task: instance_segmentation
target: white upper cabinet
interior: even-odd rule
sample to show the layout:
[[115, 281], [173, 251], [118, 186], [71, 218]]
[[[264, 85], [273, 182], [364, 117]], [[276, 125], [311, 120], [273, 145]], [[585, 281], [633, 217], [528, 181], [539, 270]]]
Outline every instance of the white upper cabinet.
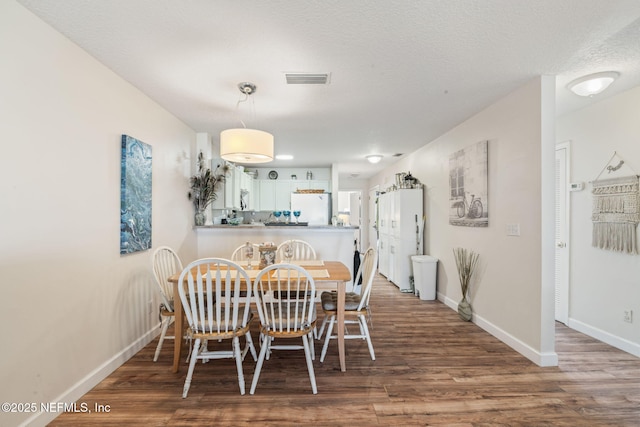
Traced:
[[258, 196], [256, 199], [259, 203], [252, 209], [265, 211], [284, 210], [290, 210], [290, 205], [291, 193], [301, 190], [317, 189], [321, 189], [326, 192], [330, 192], [330, 181], [326, 180], [272, 180], [268, 179], [266, 180], [256, 180]]
[[[232, 163], [226, 162], [228, 169], [224, 184], [220, 185], [217, 190], [217, 199], [213, 204], [213, 209], [222, 209], [245, 210], [254, 209], [256, 198], [256, 189], [255, 180], [241, 169]], [[212, 170], [215, 170], [217, 164], [223, 164], [224, 160], [214, 159], [212, 163]], [[241, 199], [243, 190], [248, 193]]]
[[257, 180], [257, 186], [258, 192], [257, 196], [258, 203], [255, 209], [258, 210], [267, 210], [274, 211], [276, 205], [275, 201], [276, 181], [272, 180]]

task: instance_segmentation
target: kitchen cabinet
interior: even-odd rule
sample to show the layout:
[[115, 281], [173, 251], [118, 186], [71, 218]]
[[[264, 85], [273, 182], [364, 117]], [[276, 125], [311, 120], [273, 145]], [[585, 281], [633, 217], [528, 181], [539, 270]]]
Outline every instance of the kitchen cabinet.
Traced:
[[422, 245], [422, 237], [417, 234], [421, 232], [421, 225], [423, 214], [423, 189], [418, 189], [401, 189], [381, 194], [378, 200], [380, 238], [379, 255], [379, 272], [403, 291], [410, 292], [411, 288], [410, 276], [412, 276], [411, 255], [421, 255], [423, 250]]
[[258, 197], [256, 198], [258, 202], [255, 207], [255, 210], [269, 211], [280, 210], [290, 210], [290, 195], [298, 190], [317, 189], [323, 189], [326, 193], [330, 191], [330, 180], [256, 180]]
[[391, 265], [390, 261], [391, 253], [391, 236], [390, 229], [391, 213], [393, 209], [393, 197], [386, 195], [390, 193], [384, 193], [379, 196], [378, 201], [378, 217], [379, 241], [379, 273], [390, 279], [392, 275], [390, 272]]
[[255, 179], [243, 171], [239, 172], [240, 178], [240, 184], [239, 188], [240, 196], [240, 206], [241, 210], [251, 210], [255, 209], [256, 204], [254, 200], [256, 196], [255, 191]]
[[[239, 211], [243, 206], [245, 210], [253, 209], [256, 202], [255, 180], [250, 175], [246, 174], [242, 168], [238, 167], [232, 163], [226, 162], [228, 170], [224, 184], [217, 190], [217, 200], [212, 204], [213, 209], [231, 209]], [[244, 201], [241, 205], [241, 198], [242, 190], [248, 191], [248, 196], [244, 197]], [[220, 159], [214, 159], [212, 170], [214, 170]]]
[[275, 192], [275, 210], [290, 210], [290, 197], [292, 192], [297, 183], [297, 180], [283, 180], [279, 181], [276, 181]]
[[272, 180], [257, 180], [258, 194], [258, 201], [256, 209], [258, 210], [271, 211], [275, 210], [276, 203], [275, 201], [276, 181]]
[[235, 165], [229, 164], [229, 170], [224, 186], [224, 208], [229, 209], [240, 210], [240, 181], [241, 177], [238, 170]]

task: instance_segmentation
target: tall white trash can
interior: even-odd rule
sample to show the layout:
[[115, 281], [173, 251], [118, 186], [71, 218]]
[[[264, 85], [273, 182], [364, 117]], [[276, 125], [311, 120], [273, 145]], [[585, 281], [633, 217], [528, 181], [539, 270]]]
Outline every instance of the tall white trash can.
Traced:
[[415, 255], [411, 257], [413, 267], [414, 283], [415, 288], [421, 300], [436, 300], [436, 288], [437, 266], [438, 259], [428, 255]]

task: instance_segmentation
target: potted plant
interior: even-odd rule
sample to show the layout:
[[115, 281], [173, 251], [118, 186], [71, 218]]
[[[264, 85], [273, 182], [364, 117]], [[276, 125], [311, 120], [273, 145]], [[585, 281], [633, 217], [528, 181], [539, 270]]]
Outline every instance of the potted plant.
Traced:
[[218, 165], [213, 173], [210, 168], [206, 167], [203, 154], [201, 151], [197, 157], [198, 173], [194, 175], [190, 178], [190, 190], [188, 193], [188, 198], [193, 203], [195, 210], [195, 226], [203, 226], [205, 222], [205, 210], [211, 203], [217, 199], [217, 195], [216, 191], [220, 184], [224, 183], [228, 169], [226, 165]]
[[462, 299], [458, 305], [458, 311], [460, 318], [466, 321], [470, 321], [472, 317], [472, 312], [471, 305], [467, 299], [470, 281], [476, 269], [479, 257], [479, 254], [475, 253], [474, 251], [463, 248], [454, 248], [453, 251], [461, 287], [462, 295]]

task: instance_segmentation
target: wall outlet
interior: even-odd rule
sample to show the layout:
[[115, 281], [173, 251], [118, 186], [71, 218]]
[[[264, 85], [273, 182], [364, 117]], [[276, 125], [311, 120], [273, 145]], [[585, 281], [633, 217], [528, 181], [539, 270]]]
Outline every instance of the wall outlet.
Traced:
[[630, 309], [625, 309], [624, 312], [623, 316], [624, 322], [631, 323], [632, 323], [633, 317], [632, 319], [633, 311]]

